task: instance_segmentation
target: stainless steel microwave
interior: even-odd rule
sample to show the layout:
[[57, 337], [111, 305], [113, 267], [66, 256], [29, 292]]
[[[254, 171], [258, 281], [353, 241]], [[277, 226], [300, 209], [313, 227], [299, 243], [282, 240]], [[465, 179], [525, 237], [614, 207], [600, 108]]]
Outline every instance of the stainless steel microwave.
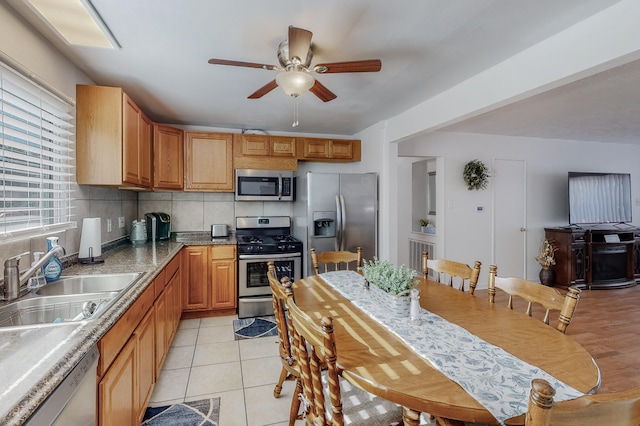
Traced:
[[235, 200], [240, 201], [294, 201], [294, 177], [292, 171], [261, 170], [247, 169], [236, 169], [235, 176]]

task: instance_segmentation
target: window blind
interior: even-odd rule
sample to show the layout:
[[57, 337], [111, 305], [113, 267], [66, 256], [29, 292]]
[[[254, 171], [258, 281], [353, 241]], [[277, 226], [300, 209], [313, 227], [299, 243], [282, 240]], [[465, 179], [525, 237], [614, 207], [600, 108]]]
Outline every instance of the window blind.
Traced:
[[55, 225], [69, 224], [73, 216], [72, 186], [74, 182], [73, 161], [74, 154], [73, 107], [6, 66], [0, 63], [0, 133], [2, 145], [0, 153], [1, 183], [0, 236], [6, 237], [27, 231], [48, 229]]

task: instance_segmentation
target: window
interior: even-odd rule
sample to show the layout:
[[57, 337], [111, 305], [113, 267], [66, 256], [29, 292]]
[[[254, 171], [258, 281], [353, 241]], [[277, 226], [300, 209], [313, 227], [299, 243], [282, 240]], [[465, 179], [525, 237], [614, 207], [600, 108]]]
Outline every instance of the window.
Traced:
[[0, 150], [1, 183], [0, 237], [7, 238], [60, 227], [70, 223], [73, 213], [72, 198], [74, 138], [72, 119], [73, 107], [6, 66], [0, 63], [0, 135], [2, 143]]

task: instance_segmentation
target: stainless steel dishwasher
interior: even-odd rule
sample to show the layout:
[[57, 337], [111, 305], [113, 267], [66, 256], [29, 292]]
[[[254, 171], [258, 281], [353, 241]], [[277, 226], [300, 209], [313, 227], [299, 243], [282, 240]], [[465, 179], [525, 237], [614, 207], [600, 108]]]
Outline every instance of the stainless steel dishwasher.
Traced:
[[96, 387], [97, 367], [99, 356], [98, 348], [94, 345], [51, 394], [25, 424], [30, 426], [51, 425], [67, 426], [72, 425], [77, 426], [94, 425], [96, 410]]

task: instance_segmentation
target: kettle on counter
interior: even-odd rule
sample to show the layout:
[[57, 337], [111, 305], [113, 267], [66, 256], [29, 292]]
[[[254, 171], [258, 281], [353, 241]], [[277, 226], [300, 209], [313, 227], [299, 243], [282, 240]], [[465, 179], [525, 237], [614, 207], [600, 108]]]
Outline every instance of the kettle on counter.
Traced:
[[132, 244], [142, 244], [147, 241], [147, 237], [146, 220], [134, 220], [132, 223], [130, 238]]

